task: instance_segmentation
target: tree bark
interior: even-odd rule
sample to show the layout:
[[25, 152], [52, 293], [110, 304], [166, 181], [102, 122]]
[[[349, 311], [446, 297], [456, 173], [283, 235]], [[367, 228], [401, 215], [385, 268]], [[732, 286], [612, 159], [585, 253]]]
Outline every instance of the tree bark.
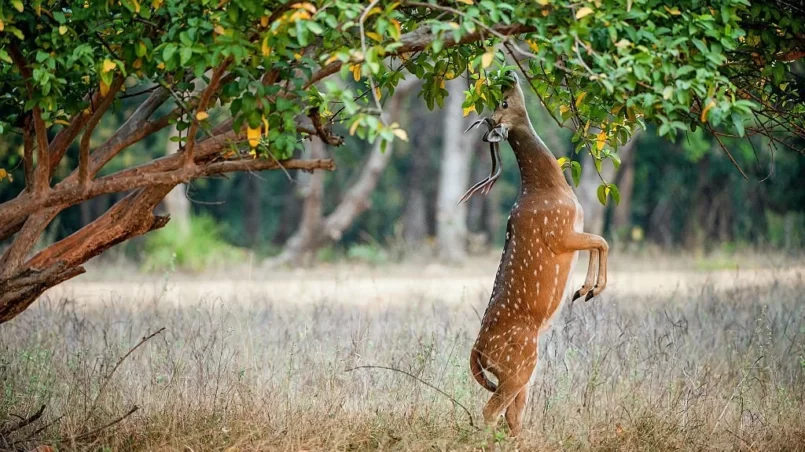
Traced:
[[428, 197], [426, 192], [429, 178], [430, 160], [430, 153], [432, 145], [438, 138], [433, 135], [437, 128], [427, 126], [427, 122], [434, 120], [434, 115], [425, 108], [424, 103], [419, 102], [412, 120], [409, 124], [409, 129], [419, 131], [411, 136], [411, 144], [409, 154], [410, 168], [407, 175], [406, 202], [402, 219], [405, 246], [408, 253], [419, 253], [422, 249], [422, 244], [428, 236]]
[[474, 148], [470, 141], [470, 135], [463, 133], [469, 122], [462, 115], [463, 92], [466, 84], [462, 79], [455, 79], [447, 82], [448, 97], [444, 109], [443, 145], [437, 204], [437, 245], [440, 259], [450, 263], [458, 263], [465, 259], [467, 252], [467, 205], [457, 203], [468, 187], [471, 160]]
[[[600, 178], [594, 166], [592, 157], [588, 152], [584, 152], [582, 159], [582, 174], [580, 182], [576, 190], [579, 202], [584, 212], [584, 230], [589, 233], [599, 235], [603, 234], [606, 207], [599, 202], [597, 195], [597, 190], [601, 183], [601, 177], [608, 182], [614, 181], [618, 171], [611, 162], [606, 162], [602, 165]], [[618, 154], [622, 161], [629, 158], [639, 138], [639, 133], [636, 133], [629, 142], [618, 149]]]
[[244, 179], [243, 183], [244, 189], [243, 197], [244, 207], [243, 219], [246, 242], [249, 247], [256, 247], [260, 242], [261, 236], [262, 214], [262, 185], [259, 178], [253, 174], [244, 174]]

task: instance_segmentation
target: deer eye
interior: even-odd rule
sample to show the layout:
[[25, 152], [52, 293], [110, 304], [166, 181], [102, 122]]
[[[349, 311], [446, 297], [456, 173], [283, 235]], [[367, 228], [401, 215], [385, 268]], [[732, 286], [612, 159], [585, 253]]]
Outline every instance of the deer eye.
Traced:
[[502, 108], [505, 109], [507, 109], [509, 105], [508, 104], [507, 100], [504, 100], [502, 104]]

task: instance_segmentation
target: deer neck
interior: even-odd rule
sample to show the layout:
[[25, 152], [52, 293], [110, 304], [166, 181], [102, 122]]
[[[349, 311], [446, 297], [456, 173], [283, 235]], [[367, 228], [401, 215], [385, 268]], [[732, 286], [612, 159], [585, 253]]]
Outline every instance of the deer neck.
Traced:
[[508, 140], [515, 154], [519, 166], [521, 181], [521, 193], [525, 194], [532, 190], [536, 191], [557, 188], [563, 189], [568, 188], [567, 182], [557, 162], [556, 158], [537, 134], [528, 120], [525, 126], [513, 128], [509, 133]]

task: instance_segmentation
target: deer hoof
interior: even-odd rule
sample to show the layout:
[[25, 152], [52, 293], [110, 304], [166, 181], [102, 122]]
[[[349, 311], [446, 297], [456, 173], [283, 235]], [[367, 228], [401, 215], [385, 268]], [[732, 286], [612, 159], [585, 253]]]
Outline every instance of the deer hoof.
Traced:
[[572, 301], [574, 301], [581, 297], [582, 296], [581, 292], [581, 288], [574, 293], [574, 294], [572, 298]]
[[585, 303], [594, 297], [594, 291], [590, 290], [592, 291], [588, 292], [585, 298]]

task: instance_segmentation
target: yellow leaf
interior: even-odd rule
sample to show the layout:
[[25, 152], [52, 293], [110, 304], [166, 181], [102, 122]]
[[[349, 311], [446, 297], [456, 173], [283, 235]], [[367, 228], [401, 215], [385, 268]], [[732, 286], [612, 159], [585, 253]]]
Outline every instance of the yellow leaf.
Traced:
[[117, 66], [115, 63], [108, 59], [105, 59], [102, 65], [102, 72], [105, 73], [109, 72], [115, 69]]
[[494, 59], [495, 55], [495, 54], [494, 50], [490, 50], [486, 52], [485, 52], [482, 57], [482, 67], [484, 68], [488, 68], [492, 63]]
[[394, 26], [397, 32], [397, 36], [399, 36], [401, 33], [401, 25], [399, 21], [395, 19], [390, 19], [390, 21]]
[[0, 18], [0, 32], [4, 30], [4, 23]]
[[291, 8], [298, 9], [304, 9], [311, 13], [311, 14], [315, 14], [317, 11], [316, 7], [312, 4], [308, 2], [300, 2], [302, 3], [298, 3], [291, 5]]
[[472, 106], [463, 109], [463, 116], [466, 117], [472, 112], [476, 111], [474, 105], [470, 105]]
[[476, 94], [480, 94], [482, 85], [483, 85], [484, 79], [480, 78], [476, 81], [474, 88]]
[[369, 37], [378, 42], [382, 42], [382, 38], [378, 33], [372, 32], [367, 32], [364, 34], [368, 37]]
[[581, 19], [594, 12], [592, 8], [586, 6], [581, 8], [577, 11], [575, 15], [576, 19]]
[[333, 62], [339, 59], [337, 55], [332, 55], [325, 61], [325, 65], [328, 65]]
[[302, 20], [306, 20], [311, 18], [310, 14], [307, 11], [303, 10], [298, 10], [291, 14], [291, 15], [288, 19], [289, 22], [294, 22], [301, 19]]
[[102, 80], [100, 83], [100, 93], [103, 97], [104, 96], [109, 92], [110, 88], [110, 86], [105, 83]]
[[444, 89], [445, 87], [445, 81], [442, 77], [442, 79], [440, 79], [440, 88]]
[[472, 5], [474, 4], [473, 0], [456, 0], [457, 2], [462, 3], [468, 5]]
[[533, 40], [528, 40], [527, 42], [531, 51], [536, 53], [537, 52], [539, 51], [539, 47], [537, 43]]
[[678, 8], [675, 7], [672, 9], [665, 6], [665, 10], [670, 14], [676, 16], [676, 15], [680, 15], [681, 13]]
[[135, 69], [140, 69], [142, 66], [142, 60], [141, 58], [137, 58], [132, 64], [132, 67]]
[[621, 111], [624, 106], [624, 104], [619, 104], [612, 108], [611, 113], [611, 114], [616, 115]]
[[198, 111], [196, 115], [196, 119], [199, 121], [201, 121], [205, 120], [209, 118], [209, 114], [205, 111]]
[[603, 149], [606, 143], [607, 135], [605, 131], [601, 131], [597, 136], [597, 148], [599, 151]]
[[298, 61], [302, 59], [302, 55], [299, 53], [294, 53], [294, 59]]
[[537, 0], [537, 3], [542, 6], [548, 6], [546, 5], [550, 4], [550, 0]]
[[633, 0], [627, 0], [627, 12], [630, 12], [633, 2]]
[[66, 125], [64, 126], [68, 126], [71, 124], [67, 121], [62, 119], [58, 119], [54, 121], [55, 124]]
[[590, 121], [588, 120], [583, 130], [585, 135], [587, 134], [590, 126]]
[[269, 16], [265, 15], [263, 15], [260, 20], [260, 23], [263, 28], [267, 27], [269, 24]]
[[354, 81], [359, 81], [361, 77], [361, 67], [359, 64], [355, 64], [350, 66], [353, 76]]
[[707, 114], [712, 107], [715, 106], [715, 103], [712, 99], [705, 107], [702, 111], [701, 116], [700, 118], [701, 122], [706, 123], [707, 121]]
[[260, 128], [255, 128], [247, 127], [247, 137], [250, 147], [254, 148], [258, 146], [260, 139]]
[[[58, 29], [60, 35], [64, 35], [68, 31], [68, 27], [64, 25], [60, 25]], [[1, 31], [1, 27], [0, 29]]]
[[225, 29], [220, 25], [216, 25], [214, 28], [214, 32], [220, 35], [224, 35], [225, 33]]
[[569, 107], [565, 105], [561, 105], [559, 108], [560, 115], [562, 115], [570, 110], [570, 108]]
[[157, 66], [158, 69], [165, 69], [165, 65], [164, 62], [160, 62]]
[[360, 119], [358, 119], [354, 121], [350, 127], [349, 132], [349, 133], [351, 136], [355, 133], [357, 129], [360, 124]]
[[374, 7], [367, 13], [366, 18], [367, 18], [375, 14], [378, 14], [382, 12], [382, 9], [378, 7]]
[[561, 158], [557, 159], [557, 162], [560, 167], [564, 167], [564, 165], [570, 162], [570, 159], [567, 157], [559, 157]]
[[456, 75], [455, 74], [453, 71], [448, 71], [445, 73], [445, 77], [447, 80], [451, 80], [454, 79]]
[[375, 87], [374, 93], [376, 97], [377, 100], [379, 100], [382, 98], [382, 94], [380, 89], [379, 87]]
[[404, 141], [408, 141], [408, 136], [406, 131], [402, 129], [398, 128], [393, 130], [394, 135], [398, 137], [400, 139]]
[[2, 181], [3, 180], [9, 176], [6, 170], [2, 168], [0, 168], [0, 181]]
[[621, 39], [614, 45], [618, 48], [624, 48], [629, 46], [632, 44], [629, 40], [625, 39]]
[[135, 13], [139, 13], [140, 11], [140, 4], [138, 0], [132, 0], [132, 2], [134, 5]]
[[448, 24], [451, 28], [455, 29], [459, 29], [460, 27], [460, 25], [458, 23], [454, 22], [449, 22]]
[[576, 107], [579, 107], [586, 96], [587, 94], [586, 92], [582, 92], [577, 95], [575, 102]]
[[268, 33], [263, 40], [262, 42], [261, 49], [261, 54], [265, 57], [266, 57], [270, 56], [271, 52], [271, 47], [269, 47], [268, 41], [269, 35], [268, 37]]
[[266, 138], [268, 136], [269, 128], [269, 123], [267, 119], [268, 118], [263, 117], [262, 120], [264, 128], [263, 134]]
[[23, 12], [24, 10], [24, 6], [21, 0], [12, 0], [11, 2], [13, 7], [19, 12]]
[[152, 6], [154, 9], [158, 9], [162, 5], [163, 1], [164, 0], [152, 0]]

